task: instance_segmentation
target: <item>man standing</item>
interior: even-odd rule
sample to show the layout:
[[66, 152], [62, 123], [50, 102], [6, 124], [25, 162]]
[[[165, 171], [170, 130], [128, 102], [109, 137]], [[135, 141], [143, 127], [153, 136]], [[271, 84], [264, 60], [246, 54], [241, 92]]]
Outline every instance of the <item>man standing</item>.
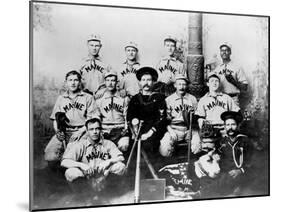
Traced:
[[137, 60], [138, 50], [137, 44], [133, 42], [129, 42], [125, 47], [126, 60], [118, 70], [119, 88], [121, 90], [125, 90], [126, 94], [130, 97], [131, 97], [139, 93], [140, 88], [139, 83], [136, 77], [136, 73], [139, 68], [140, 68], [140, 64]]
[[158, 75], [156, 70], [150, 67], [141, 67], [137, 72], [136, 76], [140, 83], [141, 87], [141, 91], [137, 94], [133, 96], [129, 104], [127, 118], [130, 123], [135, 118], [143, 121], [142, 127], [140, 131], [140, 137], [142, 141], [142, 145], [149, 157], [153, 163], [158, 159], [159, 147], [160, 140], [163, 136], [166, 128], [166, 111], [165, 96], [159, 93], [153, 92], [152, 91], [153, 84], [157, 81]]
[[[61, 161], [61, 157], [65, 149], [65, 145], [67, 145], [70, 140], [73, 141], [80, 138], [85, 131], [86, 130], [84, 126], [86, 119], [90, 118], [93, 114], [93, 98], [91, 95], [86, 93], [81, 90], [81, 75], [76, 71], [74, 70], [67, 73], [65, 78], [67, 90], [65, 93], [59, 96], [56, 102], [51, 115], [50, 118], [53, 122], [54, 129], [56, 133], [52, 138], [48, 144], [45, 149], [45, 160], [49, 162], [49, 165], [54, 165]], [[58, 116], [64, 116], [64, 123], [58, 123]], [[61, 130], [59, 125], [64, 124], [66, 129]]]
[[220, 132], [223, 128], [223, 120], [221, 120], [220, 116], [223, 112], [228, 111], [239, 111], [240, 109], [234, 102], [232, 98], [226, 94], [219, 92], [220, 80], [219, 76], [213, 74], [208, 77], [207, 85], [210, 91], [204, 95], [199, 101], [197, 109], [195, 113], [198, 117], [198, 125], [201, 130], [202, 144], [204, 149], [204, 144], [206, 144], [206, 148], [214, 148], [214, 143], [220, 136]]
[[222, 61], [217, 67], [214, 71], [213, 73], [217, 74], [220, 78], [221, 84], [221, 91], [231, 96], [236, 104], [239, 105], [239, 95], [241, 91], [247, 91], [248, 83], [246, 79], [245, 75], [241, 67], [240, 67], [230, 59], [232, 47], [231, 45], [227, 43], [223, 43], [220, 47], [220, 54]]
[[127, 112], [128, 102], [129, 101], [128, 97], [122, 97], [117, 90], [117, 73], [113, 71], [105, 73], [105, 87], [106, 85], [105, 93], [101, 97], [96, 99], [94, 110], [95, 115], [101, 118], [103, 124], [103, 128], [104, 138], [110, 140], [115, 143], [122, 152], [127, 151], [129, 144], [129, 138], [128, 134], [126, 116]]
[[87, 40], [87, 45], [89, 54], [87, 58], [84, 59], [82, 67], [80, 68], [80, 72], [82, 76], [82, 79], [83, 89], [87, 92], [91, 94], [95, 94], [95, 93], [104, 82], [104, 73], [110, 70], [110, 67], [104, 63], [102, 61], [99, 54], [101, 47], [102, 47], [101, 40], [100, 36], [96, 35], [90, 35], [88, 39]]
[[[197, 110], [197, 102], [196, 98], [192, 95], [187, 93], [187, 87], [189, 83], [185, 76], [178, 74], [175, 78], [175, 82], [176, 92], [168, 97], [166, 98], [167, 112], [167, 119], [171, 122], [167, 127], [167, 131], [163, 137], [160, 142], [160, 146], [159, 150], [161, 155], [167, 157], [172, 156], [173, 150], [174, 152], [174, 147], [177, 142], [182, 141], [190, 142], [191, 138], [195, 142], [195, 140], [190, 137], [189, 126], [186, 125], [184, 118], [184, 111], [189, 112]], [[191, 145], [194, 151], [196, 152], [194, 142]], [[198, 136], [197, 142], [201, 143]]]
[[202, 190], [202, 196], [207, 197], [215, 196], [217, 197], [227, 195], [239, 195], [239, 191], [241, 191], [242, 185], [247, 186], [247, 179], [250, 179], [251, 161], [252, 151], [253, 149], [250, 141], [247, 136], [240, 133], [239, 130], [239, 126], [243, 119], [242, 115], [240, 113], [232, 111], [227, 111], [221, 114], [221, 118], [224, 122], [224, 126], [226, 131], [226, 136], [221, 139], [218, 145], [217, 149], [220, 155], [221, 159], [220, 163], [221, 173], [218, 179], [215, 180], [212, 184], [206, 185], [205, 189]]
[[[72, 188], [79, 194], [90, 189], [100, 190], [104, 185], [104, 181], [109, 174], [113, 174], [121, 176], [124, 174], [125, 169], [124, 158], [122, 154], [118, 149], [114, 143], [108, 140], [102, 138], [101, 133], [101, 123], [100, 119], [96, 118], [90, 118], [85, 124], [87, 131], [86, 137], [82, 139], [78, 142], [73, 145], [68, 147], [64, 154], [60, 165], [68, 169], [65, 172], [65, 176], [67, 181], [71, 183]], [[84, 188], [81, 188], [81, 184], [85, 186]]]
[[178, 60], [175, 55], [176, 45], [177, 42], [176, 39], [169, 36], [169, 37], [165, 38], [164, 41], [165, 56], [161, 58], [157, 65], [156, 64], [156, 69], [158, 73], [158, 81], [164, 83], [165, 87], [165, 92], [169, 95], [175, 91], [174, 87], [175, 77], [176, 74], [181, 74], [185, 76], [186, 77], [187, 75], [185, 69], [184, 71], [183, 63]]

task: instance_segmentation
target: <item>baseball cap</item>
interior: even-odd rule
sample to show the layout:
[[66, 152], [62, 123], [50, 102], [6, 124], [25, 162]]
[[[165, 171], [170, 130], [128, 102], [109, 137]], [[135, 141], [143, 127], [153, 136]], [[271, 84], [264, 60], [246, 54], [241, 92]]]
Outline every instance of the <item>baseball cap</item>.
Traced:
[[101, 43], [101, 37], [100, 36], [95, 34], [92, 34], [88, 36], [87, 40], [88, 42], [91, 41], [100, 41]]
[[176, 74], [175, 79], [176, 80], [182, 79], [186, 81], [188, 84], [189, 82], [190, 81], [186, 78], [188, 77], [186, 77], [182, 74]]
[[175, 37], [171, 36], [167, 36], [164, 40], [164, 42], [169, 41], [174, 42], [176, 44], [177, 43], [177, 39]]
[[128, 47], [132, 47], [136, 49], [137, 51], [138, 49], [138, 45], [134, 42], [131, 41], [125, 45], [125, 49]]
[[118, 76], [116, 71], [112, 70], [111, 70], [107, 72], [106, 71], [104, 78], [107, 78], [109, 76], [116, 76], [117, 77]]
[[213, 73], [212, 73], [208, 76], [207, 81], [209, 81], [209, 79], [214, 77], [215, 78], [219, 79], [220, 82], [220, 78], [217, 74]]
[[224, 122], [225, 121], [228, 119], [233, 119], [238, 123], [242, 122], [243, 121], [243, 117], [241, 113], [240, 112], [230, 111], [226, 111], [221, 114], [221, 118]]
[[140, 68], [136, 73], [136, 76], [139, 81], [140, 81], [142, 76], [145, 74], [150, 74], [152, 77], [153, 81], [157, 81], [158, 77], [158, 73], [157, 72], [154, 68], [150, 67], [144, 67]]
[[220, 46], [219, 48], [225, 47], [229, 47], [227, 48], [232, 49], [232, 45], [228, 42], [223, 42]]

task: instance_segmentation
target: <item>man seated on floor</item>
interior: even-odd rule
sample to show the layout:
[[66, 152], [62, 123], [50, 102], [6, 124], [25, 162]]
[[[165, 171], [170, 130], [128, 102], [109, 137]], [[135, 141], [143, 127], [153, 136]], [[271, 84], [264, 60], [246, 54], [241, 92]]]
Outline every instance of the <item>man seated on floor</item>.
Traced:
[[251, 169], [252, 143], [247, 136], [240, 133], [239, 130], [239, 126], [243, 119], [242, 115], [238, 112], [231, 111], [227, 111], [221, 114], [221, 118], [224, 122], [224, 126], [226, 131], [226, 136], [221, 139], [218, 145], [217, 149], [219, 153], [221, 158], [220, 163], [221, 173], [218, 179], [216, 179], [212, 182], [203, 182], [202, 189], [201, 193], [202, 197], [219, 197], [229, 195], [239, 195], [242, 187], [246, 185], [249, 182]]
[[70, 184], [73, 190], [81, 193], [82, 189], [81, 190], [81, 186], [85, 186], [85, 188], [91, 188], [96, 191], [100, 191], [104, 187], [107, 176], [111, 174], [122, 176], [125, 170], [124, 158], [122, 154], [113, 142], [104, 139], [101, 135], [101, 127], [102, 127], [100, 119], [95, 117], [88, 120], [85, 125], [87, 132], [85, 138], [83, 138], [78, 142], [68, 148], [65, 152], [62, 159], [61, 166], [67, 168], [65, 175], [66, 179]]

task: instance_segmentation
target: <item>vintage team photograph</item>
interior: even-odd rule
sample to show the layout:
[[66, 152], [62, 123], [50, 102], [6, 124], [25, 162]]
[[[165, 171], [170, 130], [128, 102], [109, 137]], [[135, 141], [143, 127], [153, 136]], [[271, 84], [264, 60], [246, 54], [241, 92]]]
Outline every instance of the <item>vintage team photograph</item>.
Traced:
[[269, 196], [269, 23], [269, 16], [263, 16], [199, 12], [113, 6], [30, 1], [30, 103], [31, 107], [30, 130], [30, 210], [43, 210], [153, 203], [200, 200], [209, 200], [227, 198]]

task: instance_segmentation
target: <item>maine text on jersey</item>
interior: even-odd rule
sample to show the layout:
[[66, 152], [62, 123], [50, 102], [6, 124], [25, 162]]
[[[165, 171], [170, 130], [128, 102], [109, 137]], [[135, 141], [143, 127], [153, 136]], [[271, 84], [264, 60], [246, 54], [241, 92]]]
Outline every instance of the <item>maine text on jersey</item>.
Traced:
[[102, 66], [95, 64], [93, 66], [92, 62], [90, 68], [89, 66], [84, 68], [86, 72], [89, 72], [93, 70], [97, 70], [102, 73], [103, 73], [104, 69]]
[[[193, 107], [189, 105], [185, 104], [183, 105], [179, 105], [175, 106], [174, 110], [178, 113], [184, 110], [194, 109], [193, 108]], [[169, 108], [172, 110], [172, 107]]]
[[103, 108], [106, 113], [107, 113], [112, 110], [114, 110], [121, 113], [123, 112], [123, 106], [115, 103], [111, 104], [113, 103], [109, 103], [106, 107]]
[[220, 101], [216, 99], [217, 100], [214, 100], [210, 102], [206, 105], [207, 109], [210, 110], [215, 107], [217, 106], [221, 107], [225, 109], [227, 109], [227, 106], [225, 102], [221, 101]]
[[158, 69], [161, 73], [165, 71], [166, 70], [168, 70], [174, 74], [178, 71], [170, 65], [167, 65], [167, 63], [164, 67], [162, 66], [158, 68], [160, 69]]
[[72, 109], [77, 109], [81, 111], [82, 111], [82, 109], [84, 106], [85, 105], [76, 101], [73, 103], [69, 103], [64, 106], [63, 105], [63, 109], [66, 113], [67, 112]]
[[136, 74], [137, 71], [138, 70], [132, 67], [132, 69], [130, 70], [127, 68], [121, 72], [121, 74], [123, 77], [128, 74], [133, 73], [131, 74]]
[[97, 150], [98, 149], [93, 149], [91, 153], [86, 156], [87, 161], [90, 162], [91, 160], [99, 158], [103, 160], [107, 160], [111, 158], [110, 154], [109, 153], [105, 153]]

